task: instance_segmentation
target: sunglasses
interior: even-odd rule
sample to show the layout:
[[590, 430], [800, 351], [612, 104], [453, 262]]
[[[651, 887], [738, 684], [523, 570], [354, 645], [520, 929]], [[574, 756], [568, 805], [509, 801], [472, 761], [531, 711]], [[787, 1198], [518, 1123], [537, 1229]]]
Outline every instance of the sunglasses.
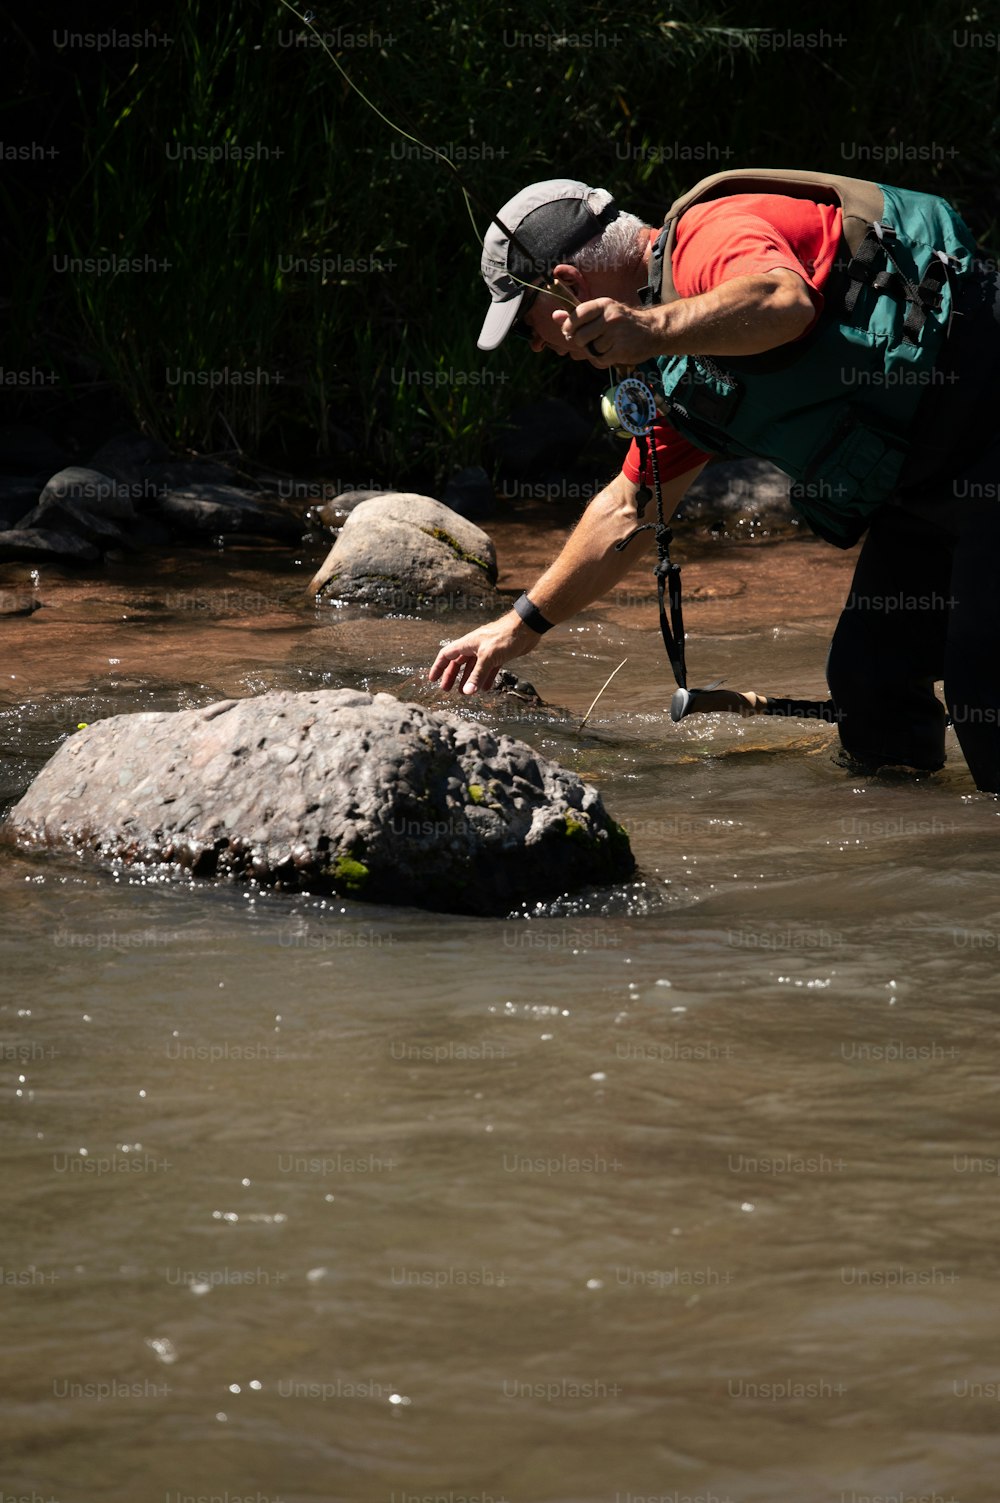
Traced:
[[518, 318], [509, 332], [524, 340], [529, 341], [534, 337], [532, 330], [525, 321], [525, 316], [534, 304], [540, 292], [546, 289], [548, 284], [545, 286], [532, 288], [526, 292], [521, 303]]

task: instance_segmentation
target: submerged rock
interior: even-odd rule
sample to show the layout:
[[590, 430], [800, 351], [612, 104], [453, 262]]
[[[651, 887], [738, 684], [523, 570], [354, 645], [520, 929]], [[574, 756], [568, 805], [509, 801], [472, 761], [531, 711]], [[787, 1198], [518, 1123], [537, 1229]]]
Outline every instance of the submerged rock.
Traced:
[[326, 588], [338, 597], [381, 605], [391, 609], [406, 610], [442, 597], [453, 597], [456, 605], [494, 599], [497, 570], [494, 544], [481, 529], [434, 499], [413, 493], [394, 492], [362, 501], [348, 515], [335, 544], [307, 589], [314, 594]]
[[42, 607], [33, 586], [29, 587], [0, 587], [0, 616], [9, 617], [29, 616]]
[[351, 689], [305, 693], [277, 692], [189, 711], [135, 713], [92, 724], [65, 741], [9, 816], [9, 828], [22, 843], [76, 848], [132, 863], [173, 863], [200, 876], [230, 876], [293, 889], [463, 913], [495, 914], [592, 883], [609, 883], [628, 876], [634, 865], [626, 833], [607, 816], [597, 790], [518, 740], [489, 732], [457, 715]]

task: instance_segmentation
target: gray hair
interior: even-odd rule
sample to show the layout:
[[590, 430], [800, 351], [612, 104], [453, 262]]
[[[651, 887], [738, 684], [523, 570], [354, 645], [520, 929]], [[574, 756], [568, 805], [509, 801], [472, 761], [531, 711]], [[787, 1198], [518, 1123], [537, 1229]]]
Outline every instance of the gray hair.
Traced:
[[[639, 268], [643, 258], [649, 226], [633, 214], [620, 212], [617, 217], [597, 235], [587, 242], [574, 254], [566, 257], [566, 262], [585, 272], [599, 272]], [[596, 190], [592, 206], [597, 213], [611, 201], [612, 195], [606, 190]], [[604, 202], [596, 201], [598, 193]]]

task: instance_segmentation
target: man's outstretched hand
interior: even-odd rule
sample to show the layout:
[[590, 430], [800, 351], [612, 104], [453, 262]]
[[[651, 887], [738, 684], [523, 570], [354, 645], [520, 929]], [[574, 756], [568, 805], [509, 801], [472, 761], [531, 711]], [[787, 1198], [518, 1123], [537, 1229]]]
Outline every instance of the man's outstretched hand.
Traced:
[[507, 660], [527, 654], [540, 640], [540, 635], [527, 626], [515, 612], [511, 611], [502, 617], [472, 631], [441, 649], [429, 671], [429, 681], [438, 683], [445, 692], [457, 687], [466, 695], [491, 688], [497, 674]]

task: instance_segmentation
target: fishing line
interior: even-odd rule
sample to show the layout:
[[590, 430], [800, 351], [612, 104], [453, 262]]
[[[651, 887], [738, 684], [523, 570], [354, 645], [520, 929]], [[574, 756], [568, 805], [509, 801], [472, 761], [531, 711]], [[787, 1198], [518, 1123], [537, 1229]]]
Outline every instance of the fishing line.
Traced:
[[[416, 135], [404, 129], [393, 121], [368, 97], [343, 68], [321, 32], [315, 27], [315, 13], [309, 10], [303, 14], [288, 0], [280, 0], [281, 4], [311, 31], [347, 85], [377, 117], [399, 135], [431, 154], [451, 170], [462, 194], [478, 248], [483, 240], [474, 219], [472, 201], [487, 213], [485, 202], [464, 181], [455, 163], [444, 153], [426, 143]], [[530, 263], [537, 265], [536, 259], [495, 213], [490, 218], [508, 238], [512, 246]], [[572, 308], [578, 307], [578, 301], [559, 287], [558, 283], [542, 289]], [[523, 287], [537, 290], [537, 284], [525, 281], [508, 269], [507, 274]]]

